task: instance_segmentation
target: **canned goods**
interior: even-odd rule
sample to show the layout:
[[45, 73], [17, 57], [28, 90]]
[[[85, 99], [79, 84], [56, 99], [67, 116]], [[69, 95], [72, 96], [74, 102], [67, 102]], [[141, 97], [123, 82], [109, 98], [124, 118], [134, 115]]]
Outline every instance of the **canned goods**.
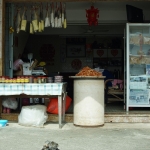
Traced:
[[[12, 83], [12, 78], [8, 79], [8, 82], [11, 83]], [[6, 79], [5, 78], [5, 80], [6, 80]]]
[[15, 83], [17, 82], [17, 79], [15, 78], [13, 78], [12, 82]]
[[38, 77], [37, 80], [38, 83], [42, 83], [42, 81], [41, 77]]
[[46, 83], [46, 77], [41, 77], [41, 83]]
[[29, 77], [26, 76], [24, 79], [25, 84], [26, 83], [29, 83]]
[[37, 83], [37, 78], [34, 78], [33, 81], [35, 83]]
[[29, 83], [33, 83], [33, 76], [29, 76]]
[[9, 83], [9, 79], [7, 77], [5, 80], [5, 83]]
[[21, 77], [20, 80], [21, 83], [24, 83], [24, 77]]
[[19, 75], [17, 78], [17, 83], [20, 83], [21, 81], [21, 79]]
[[2, 76], [2, 83], [5, 83], [5, 76]]

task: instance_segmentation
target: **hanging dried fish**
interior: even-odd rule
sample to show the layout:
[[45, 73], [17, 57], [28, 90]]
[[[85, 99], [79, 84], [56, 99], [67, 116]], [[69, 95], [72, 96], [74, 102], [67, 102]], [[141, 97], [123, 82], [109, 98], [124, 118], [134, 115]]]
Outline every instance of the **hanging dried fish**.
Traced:
[[62, 27], [64, 24], [64, 7], [62, 7], [62, 3], [61, 3], [62, 15], [61, 15]]
[[67, 24], [66, 13], [66, 5], [64, 3], [64, 28], [67, 28]]
[[54, 3], [52, 1], [51, 6], [51, 26], [54, 27]]
[[34, 32], [37, 32], [38, 30], [38, 18], [36, 10], [37, 9], [34, 5], [33, 8], [34, 13], [33, 14], [33, 19], [32, 17], [33, 20], [32, 21]]
[[41, 31], [44, 31], [44, 23], [43, 10], [43, 4], [41, 2], [40, 13], [40, 21]]
[[42, 32], [41, 20], [40, 22], [39, 20], [38, 27], [38, 32]]
[[41, 20], [41, 30], [44, 31], [44, 20]]
[[50, 25], [49, 10], [48, 8], [48, 4], [47, 2], [46, 12], [45, 25], [45, 27], [49, 27]]
[[27, 19], [27, 13], [26, 15], [27, 8], [25, 6], [24, 9], [22, 16], [21, 25], [21, 30], [26, 31]]
[[58, 9], [58, 28], [61, 28], [62, 26], [62, 20], [61, 22], [62, 18], [62, 13], [61, 2], [60, 5]]
[[15, 24], [16, 32], [19, 33], [20, 32], [21, 22], [20, 8], [17, 8], [17, 11]]
[[33, 16], [32, 12], [32, 8], [31, 7], [30, 16], [30, 34], [33, 34], [34, 33], [32, 21], [32, 16]]
[[57, 28], [59, 28], [61, 25], [61, 17], [59, 7], [57, 12], [58, 14], [57, 24]]
[[58, 14], [57, 1], [56, 3], [56, 7], [54, 17], [55, 24], [55, 28], [59, 27], [58, 26]]
[[40, 9], [38, 21], [38, 32], [42, 32], [41, 19], [42, 16], [41, 11], [41, 6], [40, 4]]

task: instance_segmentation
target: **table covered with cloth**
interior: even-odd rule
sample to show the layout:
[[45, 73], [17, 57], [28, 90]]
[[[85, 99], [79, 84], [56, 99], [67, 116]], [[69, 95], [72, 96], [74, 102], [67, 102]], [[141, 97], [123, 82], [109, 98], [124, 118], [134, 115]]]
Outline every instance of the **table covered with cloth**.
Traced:
[[36, 96], [36, 97], [40, 96], [45, 97], [58, 96], [58, 100], [59, 116], [59, 126], [61, 129], [62, 122], [62, 118], [64, 122], [65, 116], [65, 109], [66, 95], [66, 91], [67, 83], [66, 82], [64, 83], [40, 83], [42, 84], [34, 83], [0, 83], [0, 97], [8, 97], [12, 96], [19, 97], [25, 97]]

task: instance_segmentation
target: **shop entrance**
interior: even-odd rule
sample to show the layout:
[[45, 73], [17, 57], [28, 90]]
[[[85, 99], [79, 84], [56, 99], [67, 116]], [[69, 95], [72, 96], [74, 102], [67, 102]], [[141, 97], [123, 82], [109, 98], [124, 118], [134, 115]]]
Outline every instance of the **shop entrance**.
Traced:
[[[59, 28], [45, 27], [43, 32], [37, 32], [33, 34], [30, 33], [30, 29], [31, 13], [31, 5], [38, 5], [38, 3], [21, 3], [23, 4], [13, 3], [6, 4], [6, 11], [8, 6], [9, 16], [7, 11], [6, 14], [6, 19], [11, 18], [6, 26], [5, 31], [5, 47], [7, 47], [5, 51], [9, 49], [8, 53], [5, 53], [5, 65], [5, 75], [13, 76], [13, 70], [12, 65], [15, 60], [21, 57], [25, 57], [23, 60], [29, 62], [27, 55], [29, 53], [33, 53], [33, 60], [36, 59], [40, 61], [46, 60], [47, 65], [46, 68], [48, 72], [48, 76], [54, 76], [58, 74], [62, 75], [67, 83], [68, 81], [68, 95], [73, 98], [73, 88], [72, 81], [67, 77], [74, 75], [79, 72], [82, 67], [87, 66], [94, 68], [100, 67], [100, 69], [106, 69], [109, 71], [113, 78], [117, 79], [124, 80], [124, 61], [125, 63], [124, 54], [124, 35], [125, 21], [119, 20], [110, 21], [104, 19], [101, 13], [100, 17], [101, 19], [99, 25], [90, 27], [87, 25], [86, 16], [84, 19], [85, 13], [85, 8], [78, 7], [73, 9], [74, 4], [66, 3], [67, 8], [66, 12], [68, 13], [67, 16], [67, 28]], [[22, 7], [20, 14], [22, 17], [23, 9], [26, 5], [27, 9], [27, 15], [28, 21], [26, 31], [22, 31], [12, 33], [13, 21], [14, 15], [15, 17], [17, 13], [16, 8]], [[124, 101], [120, 101], [118, 102], [115, 98], [115, 102], [109, 99], [111, 97], [108, 97], [108, 102], [109, 102], [106, 106], [106, 113], [119, 112], [125, 112], [124, 107]], [[77, 45], [79, 42], [80, 49], [83, 50], [80, 55], [71, 53], [67, 50], [74, 48]], [[73, 11], [79, 15], [77, 12], [77, 9], [83, 13], [78, 20]], [[46, 14], [46, 10], [47, 2], [43, 2], [44, 15]], [[73, 102], [68, 111], [68, 113], [73, 113]], [[91, 4], [87, 4], [83, 7], [89, 8]], [[122, 94], [120, 99], [124, 99], [124, 95]], [[48, 49], [44, 52], [45, 47], [50, 47]], [[13, 47], [8, 48], [9, 45], [13, 45]], [[6, 57], [10, 54], [10, 58]], [[109, 15], [105, 18], [110, 18]], [[7, 39], [9, 36], [9, 42]], [[9, 53], [13, 50], [13, 53]], [[47, 57], [48, 54], [51, 57]], [[39, 2], [39, 7], [41, 4]], [[83, 20], [79, 20], [83, 18]], [[7, 66], [11, 66], [11, 68]], [[110, 77], [107, 78], [110, 79]]]
[[[107, 69], [113, 77], [118, 79], [123, 78], [123, 31], [125, 24], [121, 23], [106, 23], [101, 25], [95, 26], [89, 26], [87, 22], [85, 17], [83, 21], [68, 21], [68, 25], [66, 29], [62, 28], [45, 27], [43, 32], [38, 32], [38, 31], [33, 34], [30, 33], [30, 29], [31, 15], [34, 15], [34, 11], [33, 6], [35, 6], [46, 8], [43, 11], [43, 15], [46, 14], [47, 3], [43, 3], [41, 6], [41, 3], [33, 5], [32, 3], [25, 3], [25, 5], [21, 4], [13, 3], [11, 4], [7, 4], [6, 7], [10, 13], [11, 18], [17, 17], [17, 13], [20, 13], [20, 16], [22, 16], [25, 7], [28, 7], [26, 14], [27, 16], [27, 24], [26, 31], [21, 30], [17, 33], [16, 27], [14, 26], [14, 33], [8, 33], [9, 38], [13, 43], [13, 49], [12, 62], [13, 62], [20, 57], [24, 57], [24, 61], [30, 62], [27, 57], [28, 53], [33, 53], [33, 60], [36, 59], [39, 61], [46, 59], [47, 63], [47, 68], [49, 76], [53, 76], [59, 73], [64, 77], [66, 82], [68, 82], [68, 94], [73, 100], [73, 88], [72, 81], [67, 77], [74, 75], [79, 72], [79, 70], [85, 66], [89, 66], [91, 68], [95, 68], [99, 67], [102, 69]], [[78, 45], [82, 50], [81, 54], [74, 55], [69, 52], [69, 49], [73, 49], [75, 45]], [[42, 52], [46, 46], [50, 46], [50, 53], [46, 53], [50, 56], [48, 57]], [[12, 19], [9, 22], [8, 28], [14, 25]], [[71, 9], [72, 5], [66, 3], [67, 7]], [[10, 76], [10, 72], [6, 69], [6, 74]], [[11, 68], [12, 76], [14, 75], [14, 72]], [[116, 27], [118, 28], [117, 32], [114, 32]], [[73, 112], [72, 107], [70, 112]], [[115, 73], [116, 70], [119, 73]], [[40, 10], [37, 12], [40, 13]]]

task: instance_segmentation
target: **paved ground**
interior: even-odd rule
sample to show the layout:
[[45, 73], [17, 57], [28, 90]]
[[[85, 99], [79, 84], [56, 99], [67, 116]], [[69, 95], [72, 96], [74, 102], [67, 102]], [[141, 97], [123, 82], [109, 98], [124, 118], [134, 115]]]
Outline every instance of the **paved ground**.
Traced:
[[89, 128], [81, 127], [74, 126], [71, 122], [64, 125], [62, 129], [58, 129], [58, 124], [53, 124], [51, 123], [44, 126], [44, 128], [27, 127], [21, 126], [16, 123], [9, 123], [9, 126], [3, 127], [5, 128], [0, 128], [0, 150], [41, 150], [43, 145], [46, 140], [53, 141], [59, 144], [59, 149], [62, 150], [150, 150], [150, 123], [107, 123], [102, 127], [93, 127]]

